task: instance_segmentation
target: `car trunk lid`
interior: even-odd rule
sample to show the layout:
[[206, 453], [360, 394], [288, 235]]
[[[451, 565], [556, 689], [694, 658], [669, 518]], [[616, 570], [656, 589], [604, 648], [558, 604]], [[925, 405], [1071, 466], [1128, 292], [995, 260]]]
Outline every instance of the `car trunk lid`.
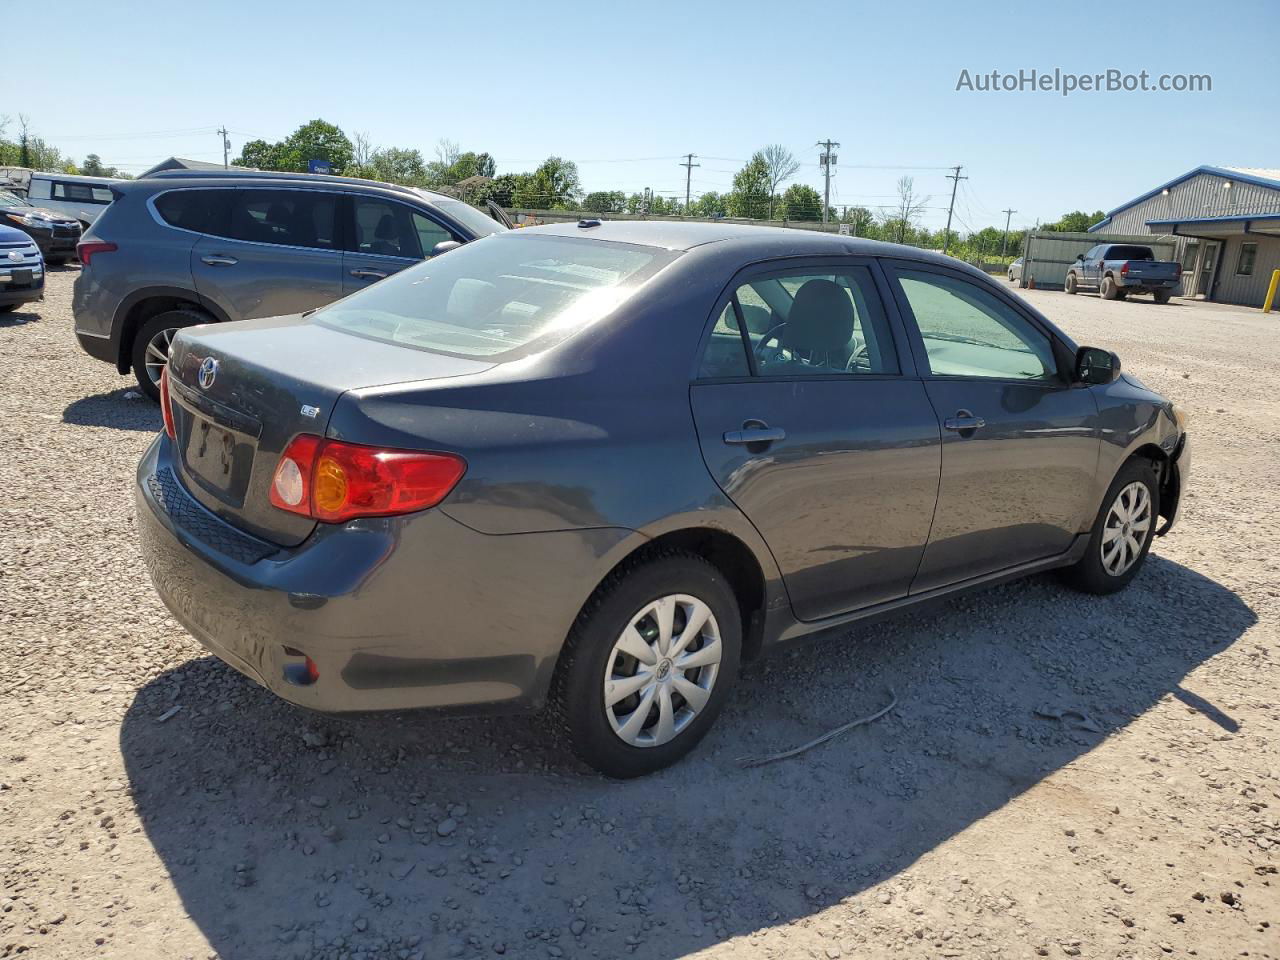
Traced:
[[208, 509], [237, 527], [283, 547], [300, 544], [317, 526], [314, 520], [276, 508], [269, 501], [270, 485], [282, 452], [297, 434], [325, 435], [331, 413], [339, 398], [348, 390], [406, 382], [463, 376], [489, 369], [489, 363], [420, 351], [340, 332], [291, 316], [203, 326], [182, 331], [175, 341], [169, 363], [170, 391], [175, 431], [175, 462], [184, 486]]

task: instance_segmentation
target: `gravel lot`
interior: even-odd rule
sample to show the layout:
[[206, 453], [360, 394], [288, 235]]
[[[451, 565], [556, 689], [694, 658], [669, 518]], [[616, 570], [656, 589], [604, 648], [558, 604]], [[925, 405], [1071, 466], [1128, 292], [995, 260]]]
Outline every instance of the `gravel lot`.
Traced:
[[[1208, 304], [1117, 302], [1038, 291], [1027, 296], [1081, 341], [1117, 349], [1129, 369], [1188, 409], [1194, 433], [1195, 471], [1181, 527], [1159, 543], [1132, 589], [1111, 598], [1084, 598], [1043, 577], [976, 594], [894, 621], [831, 637], [749, 667], [728, 711], [697, 753], [675, 769], [637, 783], [608, 783], [576, 765], [529, 719], [450, 720], [419, 714], [340, 720], [299, 713], [204, 654], [155, 599], [136, 550], [131, 489], [134, 464], [160, 424], [156, 407], [126, 395], [130, 382], [80, 352], [71, 333], [72, 267], [54, 271], [40, 309], [0, 319], [0, 869], [0, 957], [241, 958], [638, 957], [1137, 957], [1280, 956], [1280, 564], [1275, 549], [1280, 481], [1279, 319]], [[885, 704], [891, 687], [900, 703], [887, 717], [794, 760], [744, 771], [736, 758], [785, 748]]]

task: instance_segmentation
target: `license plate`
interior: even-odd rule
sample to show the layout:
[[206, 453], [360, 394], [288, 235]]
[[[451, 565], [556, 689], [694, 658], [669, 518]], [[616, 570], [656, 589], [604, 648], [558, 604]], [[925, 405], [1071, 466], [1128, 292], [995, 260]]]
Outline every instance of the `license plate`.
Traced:
[[252, 464], [253, 446], [232, 432], [201, 418], [195, 418], [190, 428], [185, 449], [185, 460], [188, 470], [206, 489], [226, 502], [236, 505], [242, 500]]
[[29, 285], [32, 281], [32, 271], [28, 269], [26, 270], [12, 270], [10, 276], [11, 282], [17, 285]]

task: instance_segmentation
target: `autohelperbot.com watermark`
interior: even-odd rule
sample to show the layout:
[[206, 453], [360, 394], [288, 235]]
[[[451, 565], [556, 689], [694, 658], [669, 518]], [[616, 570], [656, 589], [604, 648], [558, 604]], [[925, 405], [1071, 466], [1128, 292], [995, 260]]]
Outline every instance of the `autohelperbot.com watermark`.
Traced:
[[1057, 93], [1065, 97], [1078, 92], [1095, 93], [1138, 92], [1173, 93], [1197, 93], [1212, 92], [1213, 80], [1210, 74], [1186, 73], [1155, 73], [1145, 70], [1133, 72], [1112, 68], [1101, 72], [1077, 73], [1056, 68], [1052, 70], [1022, 69], [1013, 72], [989, 71], [974, 71], [964, 68], [960, 73], [955, 86], [956, 91], [987, 93]]

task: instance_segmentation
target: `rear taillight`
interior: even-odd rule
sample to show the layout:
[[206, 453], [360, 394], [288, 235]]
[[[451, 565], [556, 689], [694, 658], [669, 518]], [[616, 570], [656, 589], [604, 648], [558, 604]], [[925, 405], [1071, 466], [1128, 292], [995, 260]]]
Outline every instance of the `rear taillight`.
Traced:
[[104, 253], [115, 252], [118, 248], [116, 244], [102, 241], [83, 241], [77, 244], [77, 256], [83, 267], [88, 267], [95, 255]]
[[1127, 261], [1122, 264], [1120, 272], [1122, 276], [1126, 276], [1129, 271], [1129, 264]]
[[269, 497], [275, 507], [332, 524], [359, 517], [397, 515], [425, 509], [438, 504], [455, 486], [466, 470], [466, 462], [456, 455], [380, 448], [347, 443], [302, 433], [287, 446], [275, 470]]
[[160, 396], [160, 403], [165, 434], [171, 439], [176, 439], [176, 430], [172, 412], [168, 376], [168, 370], [167, 365], [162, 368], [159, 386]]

